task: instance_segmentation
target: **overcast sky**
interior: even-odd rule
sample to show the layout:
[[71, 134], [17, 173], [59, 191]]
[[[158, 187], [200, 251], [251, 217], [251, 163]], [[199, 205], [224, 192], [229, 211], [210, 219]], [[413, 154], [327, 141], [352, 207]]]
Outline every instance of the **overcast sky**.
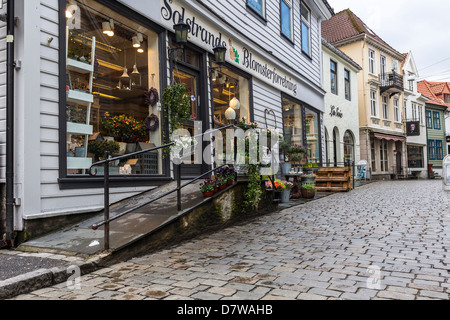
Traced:
[[380, 37], [396, 50], [402, 53], [412, 52], [419, 72], [419, 76], [430, 81], [450, 81], [450, 1], [444, 0], [429, 0], [425, 1], [415, 0], [327, 0], [336, 13], [348, 8], [361, 19]]

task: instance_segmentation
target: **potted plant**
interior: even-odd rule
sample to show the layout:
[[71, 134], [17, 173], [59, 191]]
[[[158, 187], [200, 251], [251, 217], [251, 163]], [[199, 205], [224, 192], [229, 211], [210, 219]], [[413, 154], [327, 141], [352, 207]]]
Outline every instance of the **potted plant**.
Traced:
[[306, 184], [302, 184], [301, 189], [302, 197], [306, 199], [311, 199], [315, 197], [316, 191], [315, 185], [312, 183], [304, 183]]
[[282, 192], [281, 190], [281, 203], [288, 203], [290, 200], [291, 190], [293, 189], [294, 185], [294, 183], [287, 181], [283, 181], [285, 182], [281, 182], [284, 184], [285, 188]]
[[115, 141], [101, 140], [103, 141], [89, 141], [88, 148], [88, 152], [92, 153], [95, 155], [95, 159], [98, 160], [103, 157], [106, 151], [107, 151], [111, 154], [116, 154], [119, 152], [120, 146], [119, 148], [119, 143]]
[[207, 178], [200, 186], [200, 190], [203, 194], [205, 198], [212, 197], [214, 194], [215, 182], [209, 178]]
[[217, 184], [219, 188], [219, 190], [224, 190], [227, 186], [228, 181], [226, 177], [223, 175], [221, 175], [217, 177]]
[[143, 142], [146, 140], [147, 134], [146, 126], [144, 121], [137, 121], [134, 117], [122, 115], [111, 116], [107, 111], [104, 115], [103, 126], [110, 136], [114, 137], [115, 141], [119, 142], [120, 147], [119, 154], [123, 154], [127, 152], [131, 153], [135, 151], [137, 141], [138, 142]]

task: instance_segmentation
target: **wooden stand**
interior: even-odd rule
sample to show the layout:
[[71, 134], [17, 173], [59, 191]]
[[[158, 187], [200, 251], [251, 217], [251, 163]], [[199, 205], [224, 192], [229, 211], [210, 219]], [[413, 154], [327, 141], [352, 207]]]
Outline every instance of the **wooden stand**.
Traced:
[[351, 182], [351, 167], [340, 167], [338, 168], [321, 168], [317, 171], [316, 186], [316, 190], [319, 192], [348, 192], [352, 189]]

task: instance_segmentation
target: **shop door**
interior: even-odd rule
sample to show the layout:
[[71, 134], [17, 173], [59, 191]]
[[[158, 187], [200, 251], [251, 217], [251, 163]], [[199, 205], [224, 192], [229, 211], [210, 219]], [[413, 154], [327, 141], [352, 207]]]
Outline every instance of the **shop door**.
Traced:
[[[190, 97], [191, 101], [191, 114], [190, 119], [184, 122], [182, 128], [188, 130], [192, 138], [195, 136], [194, 129], [194, 121], [201, 121], [200, 103], [199, 80], [200, 76], [199, 72], [188, 68], [182, 68], [179, 67], [173, 71], [175, 83], [182, 84], [186, 87], [187, 93]], [[191, 157], [183, 158], [184, 162], [181, 166], [181, 175], [182, 179], [194, 178], [203, 174], [203, 166], [201, 161], [202, 154], [199, 154], [200, 159], [196, 159], [193, 153]], [[197, 134], [201, 134], [203, 132], [197, 132]]]

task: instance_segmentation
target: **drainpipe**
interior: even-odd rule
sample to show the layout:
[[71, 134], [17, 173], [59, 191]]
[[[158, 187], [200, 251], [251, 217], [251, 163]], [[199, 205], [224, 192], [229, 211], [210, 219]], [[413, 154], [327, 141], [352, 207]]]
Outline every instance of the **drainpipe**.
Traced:
[[13, 246], [14, 234], [14, 74], [15, 70], [14, 53], [14, 38], [15, 16], [14, 0], [7, 0], [7, 72], [6, 123], [6, 241], [9, 246]]

